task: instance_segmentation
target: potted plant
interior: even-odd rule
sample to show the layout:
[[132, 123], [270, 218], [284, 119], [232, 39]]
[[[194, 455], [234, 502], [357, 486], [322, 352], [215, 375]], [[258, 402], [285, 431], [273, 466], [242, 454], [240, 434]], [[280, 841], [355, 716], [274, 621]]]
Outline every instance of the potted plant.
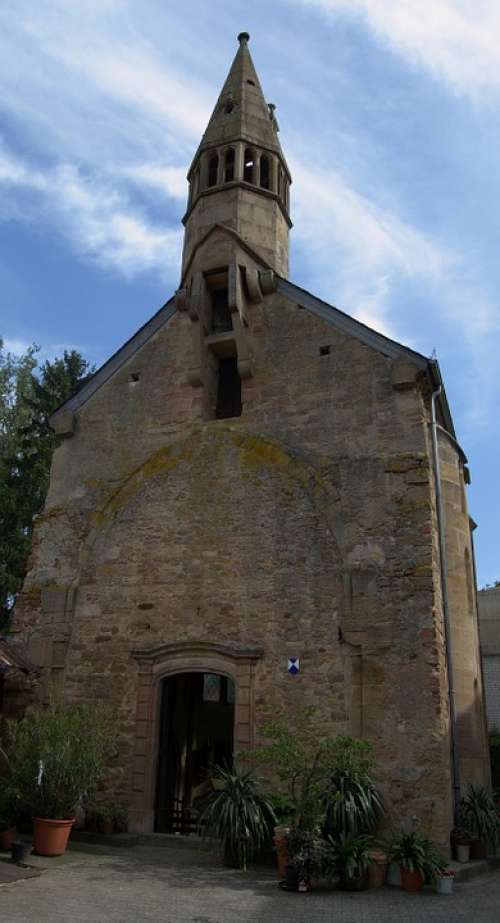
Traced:
[[95, 804], [93, 810], [94, 823], [97, 831], [104, 835], [112, 835], [114, 831], [114, 806], [111, 802], [103, 801]]
[[466, 828], [462, 826], [457, 826], [452, 831], [450, 837], [454, 850], [456, 860], [461, 863], [465, 863], [469, 862], [470, 856], [470, 850], [471, 838], [470, 834]]
[[369, 856], [371, 860], [368, 870], [368, 887], [371, 889], [380, 887], [385, 883], [388, 869], [388, 858], [387, 851], [378, 847], [369, 849]]
[[114, 829], [116, 833], [123, 833], [127, 832], [129, 819], [128, 810], [126, 806], [118, 804], [114, 804], [112, 810]]
[[336, 837], [329, 836], [329, 842], [332, 852], [331, 854], [341, 881], [341, 887], [346, 890], [356, 891], [363, 890], [368, 887], [368, 870], [373, 861], [371, 854], [371, 850], [373, 846], [373, 838], [365, 834], [342, 833]]
[[320, 877], [323, 871], [324, 855], [324, 842], [318, 833], [307, 831], [292, 827], [287, 837], [287, 849], [290, 859], [285, 869], [285, 875], [286, 889], [304, 892], [311, 890], [312, 879]]
[[16, 836], [15, 818], [16, 814], [16, 797], [15, 792], [11, 784], [7, 781], [0, 790], [0, 850], [10, 850], [13, 842]]
[[435, 879], [437, 893], [449, 895], [453, 893], [453, 888], [455, 872], [450, 868], [443, 868]]
[[48, 856], [62, 854], [65, 850], [78, 804], [93, 793], [106, 768], [108, 761], [115, 751], [114, 718], [107, 708], [86, 705], [66, 706], [53, 705], [48, 708], [28, 710], [21, 719], [8, 721], [7, 748], [13, 780], [19, 795], [21, 805], [30, 809], [33, 816], [34, 832], [33, 843], [36, 853]]
[[216, 766], [213, 772], [214, 781], [219, 786], [207, 797], [199, 819], [199, 831], [204, 837], [208, 836], [218, 840], [222, 848], [225, 862], [228, 866], [246, 870], [248, 864], [254, 855], [271, 837], [271, 832], [276, 820], [272, 806], [268, 799], [258, 791], [257, 783], [252, 774], [237, 767], [231, 768]]
[[461, 803], [461, 811], [464, 825], [470, 836], [471, 847], [470, 852], [471, 859], [485, 859], [489, 849], [495, 850], [500, 838], [500, 822], [492, 793], [482, 785], [469, 782], [466, 794]]
[[390, 847], [389, 856], [391, 862], [399, 864], [401, 871], [401, 884], [406, 891], [418, 891], [423, 887], [425, 874], [427, 849], [427, 840], [416, 831], [409, 832], [401, 831], [394, 836]]
[[325, 792], [326, 808], [324, 826], [325, 836], [335, 836], [340, 833], [349, 834], [372, 834], [376, 829], [383, 813], [383, 804], [381, 796], [371, 776], [372, 766], [371, 745], [367, 742], [348, 737], [338, 736], [331, 754], [331, 765]]

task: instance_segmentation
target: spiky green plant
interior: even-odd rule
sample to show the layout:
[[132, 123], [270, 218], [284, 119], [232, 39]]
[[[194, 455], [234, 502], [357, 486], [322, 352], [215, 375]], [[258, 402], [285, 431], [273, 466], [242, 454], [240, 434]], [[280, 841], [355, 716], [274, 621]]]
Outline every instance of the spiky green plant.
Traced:
[[492, 793], [482, 785], [475, 783], [469, 783], [466, 794], [460, 805], [460, 812], [463, 819], [463, 824], [470, 834], [472, 838], [480, 840], [492, 847], [496, 846], [500, 839], [500, 820], [497, 813], [494, 797]]
[[326, 808], [324, 830], [326, 836], [353, 835], [373, 833], [376, 829], [383, 812], [382, 798], [371, 777], [372, 762], [371, 751], [367, 743], [347, 737], [338, 737], [332, 759], [332, 763], [325, 794]]
[[428, 840], [416, 831], [407, 832], [403, 830], [394, 835], [392, 842], [389, 849], [389, 855], [390, 861], [399, 864], [402, 868], [412, 872], [417, 871], [424, 875], [426, 869], [428, 854]]
[[270, 801], [258, 791], [257, 783], [251, 772], [244, 771], [237, 767], [230, 768], [218, 766], [213, 770], [213, 777], [219, 788], [209, 795], [199, 819], [199, 830], [202, 835], [219, 841], [226, 864], [245, 870], [249, 862], [258, 850], [270, 841], [272, 828], [277, 821]]

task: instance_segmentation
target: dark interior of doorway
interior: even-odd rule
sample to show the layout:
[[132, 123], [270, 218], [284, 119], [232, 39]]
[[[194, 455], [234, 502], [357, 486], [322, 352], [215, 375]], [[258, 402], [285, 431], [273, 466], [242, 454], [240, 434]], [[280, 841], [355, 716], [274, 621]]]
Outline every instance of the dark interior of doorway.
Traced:
[[160, 832], [174, 832], [187, 834], [196, 830], [199, 811], [205, 797], [212, 789], [212, 766], [217, 765], [231, 765], [233, 752], [234, 684], [230, 678], [216, 673], [178, 673], [162, 682], [158, 770], [155, 817], [155, 831]]

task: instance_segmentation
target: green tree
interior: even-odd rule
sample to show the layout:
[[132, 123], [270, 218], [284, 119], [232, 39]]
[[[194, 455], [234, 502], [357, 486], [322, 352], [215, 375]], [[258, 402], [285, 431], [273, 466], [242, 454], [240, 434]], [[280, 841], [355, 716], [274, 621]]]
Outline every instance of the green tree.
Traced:
[[52, 455], [58, 439], [49, 427], [49, 418], [56, 408], [80, 389], [90, 376], [91, 370], [87, 361], [76, 351], [65, 351], [62, 358], [46, 361], [39, 367], [37, 361], [38, 346], [30, 346], [22, 356], [15, 356], [5, 350], [0, 339], [0, 629], [5, 630], [9, 622], [9, 617], [24, 578], [30, 549], [34, 517], [42, 510], [48, 486]]

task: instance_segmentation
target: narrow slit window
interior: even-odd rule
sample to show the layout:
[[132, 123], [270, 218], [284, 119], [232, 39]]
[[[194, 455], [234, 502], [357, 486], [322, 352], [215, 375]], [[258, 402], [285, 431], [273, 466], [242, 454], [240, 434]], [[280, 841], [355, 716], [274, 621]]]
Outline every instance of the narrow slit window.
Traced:
[[260, 186], [265, 189], [270, 189], [270, 164], [269, 159], [266, 155], [262, 155], [260, 162]]
[[255, 161], [253, 152], [249, 149], [246, 149], [244, 159], [244, 181], [251, 183], [255, 182], [254, 181], [254, 165]]
[[218, 155], [215, 155], [210, 158], [208, 168], [208, 188], [217, 185], [218, 170], [218, 166], [219, 160]]
[[225, 158], [225, 173], [224, 178], [226, 183], [234, 180], [235, 160], [235, 153], [234, 148], [230, 148], [226, 151]]
[[219, 370], [217, 395], [216, 416], [217, 419], [224, 419], [241, 416], [242, 409], [241, 396], [241, 381], [238, 369], [236, 356], [219, 360]]

